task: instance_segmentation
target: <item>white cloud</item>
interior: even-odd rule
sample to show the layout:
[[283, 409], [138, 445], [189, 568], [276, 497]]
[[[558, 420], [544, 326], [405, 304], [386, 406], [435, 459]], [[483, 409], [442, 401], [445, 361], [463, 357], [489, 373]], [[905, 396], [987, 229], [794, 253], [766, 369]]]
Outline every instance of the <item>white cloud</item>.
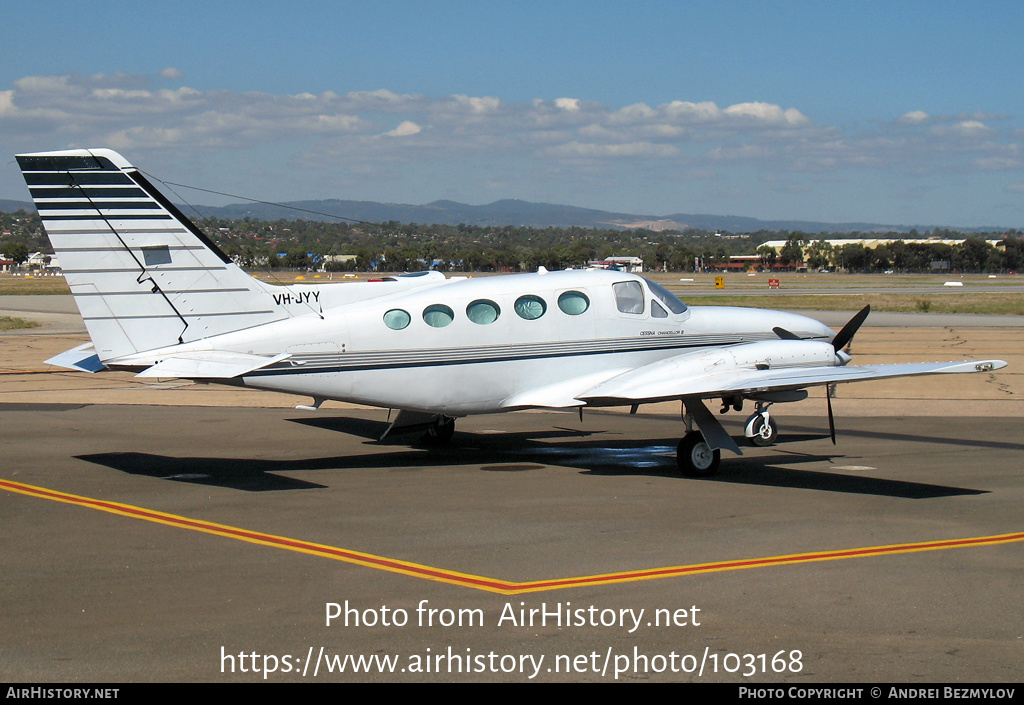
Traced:
[[974, 120], [967, 120], [957, 123], [954, 127], [955, 130], [961, 134], [970, 135], [975, 135], [987, 132], [991, 129], [980, 121]]
[[934, 125], [930, 130], [931, 134], [942, 137], [949, 136], [954, 136], [970, 138], [982, 136], [989, 132], [990, 128], [980, 121], [974, 120], [964, 120], [951, 124], [944, 124]]
[[406, 105], [419, 100], [422, 96], [407, 94], [400, 94], [384, 89], [379, 90], [350, 92], [340, 96], [332, 92], [323, 93], [321, 98], [328, 101], [338, 99], [342, 101], [363, 107], [364, 109], [381, 108]]
[[723, 113], [714, 102], [705, 102], [695, 103], [683, 101], [674, 101], [662, 107], [667, 115], [674, 118], [681, 119], [706, 122], [720, 119]]
[[422, 128], [414, 122], [410, 121], [404, 121], [394, 129], [383, 134], [388, 136], [401, 137], [414, 135], [422, 132]]
[[610, 141], [621, 141], [626, 139], [626, 131], [623, 130], [611, 129], [601, 124], [592, 123], [584, 126], [578, 129], [579, 135], [589, 140]]
[[203, 94], [200, 91], [186, 87], [182, 87], [174, 90], [168, 90], [166, 89], [158, 91], [156, 95], [163, 101], [173, 103], [189, 100], [196, 100], [201, 99]]
[[741, 160], [762, 159], [771, 156], [772, 152], [764, 146], [756, 145], [744, 145], [736, 147], [720, 147], [713, 149], [708, 152], [708, 156], [712, 159], [717, 160]]
[[661, 139], [668, 140], [681, 137], [687, 133], [688, 129], [682, 126], [659, 123], [643, 125], [638, 131], [642, 134], [653, 139]]
[[76, 146], [107, 146], [132, 152], [155, 150], [169, 160], [191, 155], [281, 145], [281, 149], [297, 149], [291, 165], [307, 173], [360, 174], [366, 179], [435, 168], [441, 159], [452, 169], [474, 174], [484, 162], [494, 171], [513, 163], [523, 173], [554, 175], [568, 183], [579, 177], [639, 190], [641, 182], [656, 190], [700, 171], [712, 181], [742, 165], [760, 174], [781, 174], [792, 184], [805, 172], [813, 172], [812, 180], [857, 170], [888, 177], [1003, 172], [1022, 168], [1024, 133], [1006, 118], [965, 111], [952, 116], [933, 116], [917, 110], [858, 129], [816, 125], [797, 108], [759, 101], [739, 102], [724, 108], [711, 101], [674, 100], [653, 106], [643, 102], [611, 107], [583, 98], [564, 97], [511, 103], [492, 96], [400, 94], [389, 90], [284, 94], [197, 89], [186, 86], [170, 88], [157, 76], [68, 74], [63, 76], [26, 76], [0, 92], [0, 140], [9, 152]]
[[1016, 170], [1021, 169], [1024, 164], [1021, 159], [1006, 157], [995, 156], [975, 159], [973, 162], [976, 167], [982, 170], [993, 171]]
[[784, 109], [778, 105], [760, 102], [739, 103], [721, 110], [714, 102], [703, 102], [673, 101], [654, 108], [642, 103], [626, 106], [608, 114], [607, 119], [610, 124], [649, 124], [656, 121], [666, 125], [688, 125], [697, 124], [728, 126], [732, 122], [742, 120], [751, 126], [774, 127], [803, 127], [810, 126], [810, 120], [795, 108]]
[[777, 105], [760, 102], [738, 103], [723, 110], [725, 114], [732, 117], [752, 118], [761, 122], [775, 124], [782, 124], [796, 126], [807, 125], [810, 121], [797, 110], [792, 108], [784, 110]]
[[472, 97], [464, 95], [455, 95], [451, 97], [458, 105], [467, 107], [474, 113], [481, 114], [494, 112], [498, 110], [501, 104], [499, 99], [494, 97]]
[[[524, 151], [562, 147], [559, 153], [581, 158], [660, 158], [680, 154], [679, 140], [718, 141], [757, 127], [809, 128], [809, 122], [799, 111], [765, 103], [741, 103], [721, 111], [714, 103], [676, 101], [654, 108], [642, 102], [614, 109], [578, 98], [537, 99], [527, 104], [505, 104], [498, 97], [458, 95], [435, 98], [383, 90], [286, 95], [218, 90], [201, 91], [185, 86], [174, 89], [151, 89], [146, 76], [101, 74], [25, 77], [16, 82], [14, 90], [3, 94], [1, 115], [40, 120], [44, 130], [57, 130], [94, 144], [108, 137], [141, 149], [150, 135], [153, 147], [163, 147], [176, 138], [185, 150], [213, 144], [232, 147], [339, 134], [407, 137], [431, 129], [430, 141], [417, 139], [418, 148], [457, 153], [497, 154], [502, 150], [520, 157]], [[361, 142], [344, 145], [347, 154], [383, 148]], [[382, 130], [383, 115], [399, 115], [399, 126], [389, 131]]]
[[608, 119], [611, 124], [625, 124], [641, 122], [655, 116], [655, 111], [647, 105], [642, 103], [627, 106], [615, 111], [608, 116]]
[[621, 144], [607, 144], [581, 143], [576, 141], [546, 150], [552, 156], [574, 158], [609, 158], [645, 157], [666, 158], [675, 156], [679, 153], [678, 149], [671, 145], [663, 145], [647, 142], [637, 142]]
[[39, 93], [65, 91], [69, 85], [69, 76], [30, 76], [19, 79], [14, 82], [16, 89], [20, 93]]
[[[173, 147], [179, 144], [185, 133], [181, 130], [170, 128], [145, 128], [137, 127], [112, 132], [105, 136], [104, 144], [115, 150], [129, 150], [135, 148]], [[205, 142], [208, 146], [216, 143]], [[190, 137], [194, 137], [196, 133], [190, 133]]]
[[914, 125], [923, 123], [929, 120], [929, 116], [926, 112], [919, 111], [913, 111], [906, 113], [899, 118], [898, 122], [905, 124], [909, 124]]
[[171, 79], [179, 79], [183, 77], [183, 72], [176, 68], [172, 67], [167, 67], [160, 71], [159, 75], [164, 78]]
[[152, 97], [152, 93], [145, 90], [126, 90], [118, 88], [97, 88], [92, 90], [92, 95], [101, 100], [147, 99]]

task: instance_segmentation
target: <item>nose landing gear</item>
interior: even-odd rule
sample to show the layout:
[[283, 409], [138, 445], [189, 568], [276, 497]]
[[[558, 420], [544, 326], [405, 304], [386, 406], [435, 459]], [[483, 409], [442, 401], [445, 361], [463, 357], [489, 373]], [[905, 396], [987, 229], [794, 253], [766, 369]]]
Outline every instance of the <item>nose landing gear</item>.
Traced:
[[773, 445], [777, 439], [778, 429], [776, 422], [771, 418], [767, 409], [772, 403], [757, 402], [755, 413], [748, 418], [745, 427], [744, 434], [754, 446], [763, 447]]

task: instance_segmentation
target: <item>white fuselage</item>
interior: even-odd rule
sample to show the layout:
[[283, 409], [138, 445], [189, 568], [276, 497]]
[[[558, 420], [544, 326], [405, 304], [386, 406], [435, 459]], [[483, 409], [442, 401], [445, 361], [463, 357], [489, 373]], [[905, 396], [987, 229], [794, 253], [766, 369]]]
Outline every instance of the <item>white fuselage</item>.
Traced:
[[[645, 280], [632, 274], [593, 270], [565, 271], [465, 279], [425, 278], [423, 288], [388, 293], [389, 281], [355, 286], [379, 287], [379, 294], [362, 300], [215, 337], [173, 349], [178, 354], [187, 350], [216, 350], [267, 356], [287, 354], [289, 358], [241, 378], [246, 386], [382, 407], [424, 411], [458, 416], [532, 407], [562, 408], [582, 405], [574, 396], [620, 374], [682, 353], [746, 342], [779, 340], [772, 328], [778, 325], [808, 340], [829, 340], [833, 332], [818, 321], [793, 314], [729, 307], [699, 307], [673, 313], [657, 299]], [[165, 350], [150, 354], [157, 362]]]

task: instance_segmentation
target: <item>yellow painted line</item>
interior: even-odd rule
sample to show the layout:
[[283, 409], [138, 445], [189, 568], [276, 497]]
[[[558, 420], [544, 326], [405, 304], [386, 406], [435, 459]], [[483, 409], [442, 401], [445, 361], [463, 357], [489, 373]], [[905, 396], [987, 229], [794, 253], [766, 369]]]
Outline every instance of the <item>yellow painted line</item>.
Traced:
[[760, 568], [816, 562], [958, 548], [987, 546], [1024, 541], [1024, 532], [995, 535], [844, 549], [626, 571], [597, 575], [517, 582], [479, 576], [371, 554], [194, 519], [120, 503], [90, 498], [17, 482], [0, 479], [0, 489], [38, 498], [81, 506], [119, 515], [267, 546], [294, 551], [400, 574], [508, 595], [657, 579], [735, 570]]

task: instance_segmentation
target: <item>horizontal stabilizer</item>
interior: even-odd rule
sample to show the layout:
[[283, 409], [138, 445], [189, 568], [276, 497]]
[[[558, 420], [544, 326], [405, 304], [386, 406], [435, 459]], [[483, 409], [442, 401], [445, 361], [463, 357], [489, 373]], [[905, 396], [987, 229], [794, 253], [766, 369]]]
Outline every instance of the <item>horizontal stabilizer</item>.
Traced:
[[289, 354], [285, 353], [272, 357], [222, 351], [203, 351], [191, 353], [181, 353], [163, 360], [138, 374], [139, 378], [164, 378], [171, 377], [189, 379], [229, 379], [238, 377], [289, 358]]
[[98, 356], [92, 343], [85, 343], [48, 359], [45, 363], [73, 370], [94, 373], [105, 369]]

